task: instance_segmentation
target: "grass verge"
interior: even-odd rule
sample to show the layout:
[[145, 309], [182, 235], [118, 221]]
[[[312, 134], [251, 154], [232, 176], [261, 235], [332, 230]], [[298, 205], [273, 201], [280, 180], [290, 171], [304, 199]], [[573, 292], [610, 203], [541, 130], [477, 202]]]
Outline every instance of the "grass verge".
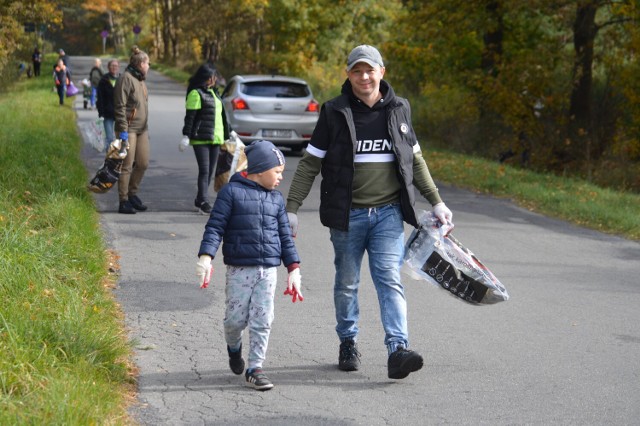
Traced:
[[153, 63], [151, 67], [152, 69], [161, 73], [166, 76], [171, 78], [177, 82], [187, 85], [191, 74], [188, 72], [179, 68], [170, 66], [160, 63]]
[[640, 195], [601, 188], [581, 180], [537, 173], [486, 160], [438, 150], [427, 150], [425, 155], [431, 172], [435, 179], [451, 184], [455, 186], [510, 199], [525, 208], [550, 216], [566, 220], [581, 226], [635, 240], [640, 240]]
[[122, 316], [109, 288], [114, 283], [108, 272], [108, 256], [101, 234], [93, 200], [85, 188], [88, 178], [79, 155], [81, 141], [77, 131], [75, 114], [69, 105], [58, 106], [57, 94], [51, 92], [51, 79], [44, 76], [21, 82], [2, 95], [0, 103], [0, 282], [0, 424], [129, 424], [126, 411], [127, 399], [134, 387], [129, 361], [131, 350], [122, 322]]

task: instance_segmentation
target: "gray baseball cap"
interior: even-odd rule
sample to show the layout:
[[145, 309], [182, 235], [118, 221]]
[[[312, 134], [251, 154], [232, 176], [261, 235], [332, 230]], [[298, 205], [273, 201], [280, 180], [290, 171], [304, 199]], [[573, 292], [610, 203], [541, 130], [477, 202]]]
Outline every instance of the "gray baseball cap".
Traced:
[[347, 64], [347, 71], [349, 71], [359, 62], [364, 62], [374, 67], [378, 66], [380, 67], [384, 67], [383, 61], [381, 56], [379, 52], [375, 47], [368, 45], [361, 45], [354, 48], [351, 52], [348, 57]]

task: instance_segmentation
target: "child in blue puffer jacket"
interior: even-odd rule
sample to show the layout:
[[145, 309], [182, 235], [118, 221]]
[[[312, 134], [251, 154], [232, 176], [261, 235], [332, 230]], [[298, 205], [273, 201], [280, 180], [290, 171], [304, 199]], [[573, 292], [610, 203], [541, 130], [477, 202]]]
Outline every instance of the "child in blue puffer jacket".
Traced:
[[284, 155], [270, 141], [254, 141], [245, 148], [248, 164], [248, 170], [235, 174], [219, 192], [208, 220], [198, 254], [197, 273], [201, 288], [207, 287], [212, 272], [211, 261], [222, 241], [223, 262], [227, 266], [224, 329], [230, 368], [236, 374], [242, 374], [245, 364], [242, 354], [242, 335], [245, 328], [249, 327], [249, 341], [248, 368], [245, 374], [246, 383], [261, 392], [274, 386], [261, 369], [265, 358], [271, 326], [274, 316], [274, 298], [277, 276], [277, 267], [283, 262], [288, 271], [288, 284], [285, 293], [292, 296], [292, 301], [303, 300], [301, 289], [300, 261], [294, 244], [282, 194], [275, 189], [281, 181], [285, 165]]

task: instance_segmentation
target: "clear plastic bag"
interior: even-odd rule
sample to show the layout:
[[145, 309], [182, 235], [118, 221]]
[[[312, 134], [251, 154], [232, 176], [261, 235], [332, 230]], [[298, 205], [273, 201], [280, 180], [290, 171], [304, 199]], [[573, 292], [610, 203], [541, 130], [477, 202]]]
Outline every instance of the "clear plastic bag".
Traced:
[[229, 139], [221, 146], [215, 173], [214, 185], [214, 189], [217, 193], [228, 182], [233, 174], [246, 169], [248, 165], [246, 155], [244, 152], [245, 146], [235, 132], [231, 130]]
[[103, 126], [102, 121], [97, 120], [88, 122], [84, 124], [83, 128], [85, 136], [85, 141], [94, 149], [99, 152], [104, 152], [104, 137], [102, 132]]
[[508, 300], [509, 296], [506, 289], [487, 267], [469, 250], [450, 234], [454, 224], [442, 225], [432, 212], [422, 211], [419, 217], [420, 228], [413, 231], [406, 243], [403, 271], [414, 278], [425, 280], [447, 291], [458, 298], [472, 304], [493, 304]]

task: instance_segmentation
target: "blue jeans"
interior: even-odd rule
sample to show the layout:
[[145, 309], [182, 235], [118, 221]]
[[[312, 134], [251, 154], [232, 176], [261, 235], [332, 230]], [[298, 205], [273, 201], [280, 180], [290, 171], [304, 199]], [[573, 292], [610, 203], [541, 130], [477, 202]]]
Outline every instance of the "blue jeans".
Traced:
[[59, 98], [59, 104], [62, 105], [64, 104], [64, 99], [66, 96], [66, 86], [65, 84], [61, 84], [57, 86], [57, 91]]
[[96, 87], [92, 87], [91, 90], [90, 103], [91, 107], [94, 107], [96, 103], [97, 92], [97, 88]]
[[115, 139], [115, 130], [114, 132], [115, 119], [108, 118], [104, 118], [104, 122], [103, 123], [105, 131], [105, 151], [108, 151], [110, 145]]
[[400, 277], [400, 268], [403, 260], [404, 248], [404, 228], [400, 206], [396, 204], [375, 208], [351, 209], [348, 232], [330, 229], [331, 240], [334, 248], [336, 273], [334, 287], [334, 300], [337, 324], [336, 331], [340, 340], [355, 339], [359, 331], [358, 326], [359, 313], [358, 292], [362, 259], [365, 251], [368, 252], [370, 273], [377, 292], [382, 324], [385, 331], [384, 342], [390, 354], [395, 351], [398, 345], [408, 346], [407, 313], [404, 289]]

